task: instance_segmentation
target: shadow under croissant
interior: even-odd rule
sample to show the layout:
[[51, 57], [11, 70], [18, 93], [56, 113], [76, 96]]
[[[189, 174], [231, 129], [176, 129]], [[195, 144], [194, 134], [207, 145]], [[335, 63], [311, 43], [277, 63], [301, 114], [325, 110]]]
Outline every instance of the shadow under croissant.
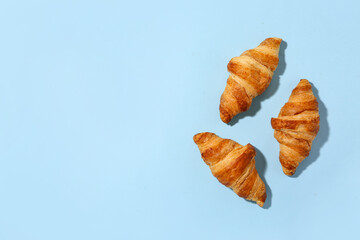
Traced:
[[[264, 156], [260, 150], [258, 148], [254, 147], [256, 149], [255, 164], [257, 171], [261, 179], [263, 180], [264, 184], [265, 184], [267, 197], [263, 207], [263, 209], [267, 209], [271, 207], [272, 194], [271, 190], [265, 179], [264, 175], [267, 168], [267, 165], [266, 160]], [[245, 200], [254, 204], [256, 204], [257, 203], [249, 200]]]
[[323, 145], [327, 142], [329, 138], [330, 132], [329, 124], [327, 118], [328, 113], [327, 109], [324, 104], [319, 97], [318, 93], [318, 89], [312, 84], [311, 83], [313, 92], [318, 101], [320, 120], [320, 128], [318, 133], [313, 142], [311, 150], [309, 156], [306, 158], [301, 162], [296, 170], [295, 174], [289, 177], [296, 178], [310, 165], [320, 156], [320, 150]]
[[281, 42], [279, 53], [279, 61], [278, 66], [275, 71], [270, 84], [268, 88], [266, 89], [264, 93], [254, 98], [252, 102], [251, 107], [246, 111], [242, 113], [236, 115], [229, 123], [229, 125], [233, 126], [234, 125], [240, 120], [246, 117], [251, 116], [255, 116], [257, 112], [261, 109], [261, 102], [273, 96], [279, 87], [280, 83], [280, 77], [284, 72], [286, 68], [285, 55], [285, 50], [287, 47], [287, 43], [284, 41]]

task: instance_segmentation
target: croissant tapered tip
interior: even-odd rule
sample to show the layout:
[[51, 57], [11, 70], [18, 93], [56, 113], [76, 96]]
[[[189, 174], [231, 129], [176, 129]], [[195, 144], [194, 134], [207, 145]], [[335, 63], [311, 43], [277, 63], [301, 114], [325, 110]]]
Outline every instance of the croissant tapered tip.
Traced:
[[221, 112], [220, 111], [220, 116], [221, 120], [225, 123], [229, 123], [231, 121], [231, 117], [227, 114], [226, 115]]
[[221, 97], [219, 108], [220, 116], [221, 120], [225, 123], [229, 123], [231, 121], [232, 117], [229, 112], [228, 112], [224, 106], [223, 98], [223, 94]]
[[261, 180], [261, 190], [260, 195], [259, 195], [257, 200], [256, 201], [257, 205], [260, 205], [258, 206], [263, 207], [265, 202], [267, 198], [266, 189], [265, 185]]
[[261, 207], [263, 207], [264, 203], [264, 201], [260, 201], [260, 200], [256, 202], [258, 206], [259, 205]]
[[260, 45], [265, 45], [271, 48], [277, 49], [279, 48], [282, 41], [282, 39], [281, 38], [271, 37], [273, 38], [268, 38], [263, 41]]
[[301, 79], [295, 89], [301, 87], [305, 87], [311, 89], [312, 89], [312, 85], [310, 83], [307, 79]]
[[208, 140], [208, 138], [216, 134], [208, 132], [203, 132], [201, 133], [195, 134], [193, 137], [193, 139], [196, 144], [200, 144]]
[[203, 133], [197, 133], [199, 134], [195, 134], [193, 137], [194, 142], [197, 144]]
[[271, 118], [271, 124], [274, 129], [274, 124], [275, 118]]
[[283, 167], [282, 169], [283, 169], [284, 174], [288, 175], [286, 176], [290, 176], [294, 175], [294, 174], [296, 170], [296, 168], [294, 169], [290, 169], [292, 170]]
[[301, 79], [299, 83], [300, 84], [310, 84], [310, 82], [306, 79]]
[[264, 40], [268, 40], [269, 38], [269, 40], [281, 42], [282, 40], [282, 38], [275, 37], [271, 37]]
[[261, 207], [263, 207], [266, 200], [267, 196], [265, 188], [265, 186], [263, 186], [263, 193], [261, 197], [256, 201], [256, 204], [260, 206]]

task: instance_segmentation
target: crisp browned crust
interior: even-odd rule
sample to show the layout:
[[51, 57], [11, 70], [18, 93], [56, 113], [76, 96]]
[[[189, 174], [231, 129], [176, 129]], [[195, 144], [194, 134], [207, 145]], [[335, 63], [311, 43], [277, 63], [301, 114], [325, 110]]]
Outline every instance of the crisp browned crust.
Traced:
[[267, 38], [258, 47], [246, 51], [239, 56], [231, 59], [227, 67], [230, 74], [224, 91], [221, 97], [219, 111], [220, 109], [220, 116], [223, 122], [228, 123], [236, 115], [249, 109], [253, 98], [263, 93], [269, 85], [271, 81], [273, 73], [277, 67], [279, 59], [278, 56], [280, 45], [282, 40], [279, 38]]
[[232, 140], [228, 139], [223, 139], [212, 133], [204, 132], [195, 135], [193, 139], [198, 146], [202, 157], [204, 161], [210, 168], [214, 176], [224, 185], [232, 189], [238, 195], [248, 200], [255, 201], [258, 205], [262, 207], [266, 199], [266, 193], [265, 184], [259, 176], [255, 166], [255, 158], [256, 152], [253, 146], [250, 144], [243, 146]]
[[290, 176], [294, 174], [300, 162], [304, 160], [309, 155], [313, 141], [319, 130], [320, 118], [318, 110], [318, 103], [312, 91], [312, 88], [308, 80], [302, 79], [297, 86], [292, 92], [288, 102], [281, 108], [278, 118], [271, 118], [271, 124], [274, 130], [275, 128], [274, 136], [280, 144], [280, 160], [284, 173]]

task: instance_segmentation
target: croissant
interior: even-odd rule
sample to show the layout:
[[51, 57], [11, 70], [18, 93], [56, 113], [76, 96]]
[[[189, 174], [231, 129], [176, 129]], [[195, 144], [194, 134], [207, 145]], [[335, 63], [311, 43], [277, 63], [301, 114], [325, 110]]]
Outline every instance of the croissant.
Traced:
[[280, 144], [280, 156], [279, 156], [283, 171], [286, 175], [290, 176], [294, 174], [300, 162], [304, 160], [309, 155], [313, 141], [319, 130], [320, 119], [317, 100], [312, 91], [312, 88], [308, 80], [302, 79], [297, 86], [292, 92], [288, 101], [281, 109], [277, 118], [272, 118], [271, 123], [272, 127], [275, 131], [274, 136]]
[[267, 38], [257, 47], [243, 52], [239, 57], [235, 57], [231, 59], [227, 66], [230, 75], [227, 81], [227, 84], [220, 100], [220, 105], [219, 107], [221, 120], [226, 123], [230, 122], [234, 116], [249, 109], [253, 98], [263, 93], [269, 85], [273, 75], [273, 73], [277, 67], [279, 59], [278, 56], [280, 46], [282, 39], [278, 38]]
[[206, 132], [195, 135], [193, 139], [196, 144], [197, 144], [204, 162], [209, 166], [212, 173], [222, 184], [230, 188], [239, 196], [251, 201], [255, 201], [258, 205], [262, 207], [266, 199], [266, 191], [265, 184], [259, 176], [255, 166], [255, 158], [256, 152], [253, 146], [250, 144], [243, 146], [232, 140], [228, 139], [224, 139], [219, 137], [213, 133]]

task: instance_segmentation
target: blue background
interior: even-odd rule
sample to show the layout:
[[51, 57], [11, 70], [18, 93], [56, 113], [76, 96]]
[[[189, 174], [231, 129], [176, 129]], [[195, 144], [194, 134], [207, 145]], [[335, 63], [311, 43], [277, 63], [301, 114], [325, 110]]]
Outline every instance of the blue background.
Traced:
[[[0, 9], [0, 239], [226, 239], [330, 239], [355, 238], [360, 224], [358, 203], [360, 199], [359, 178], [359, 107], [360, 5], [358, 1], [263, 1], [150, 1], [1, 1]], [[284, 38], [280, 53], [280, 63], [268, 90], [255, 100], [250, 110], [239, 117], [237, 124], [227, 125], [220, 121], [218, 106], [228, 75], [226, 67], [229, 60], [271, 36]], [[263, 209], [238, 197], [230, 190], [222, 186], [211, 174], [192, 139], [193, 135], [203, 131], [210, 131], [243, 144], [252, 143], [257, 149], [257, 168], [267, 184], [268, 199]], [[310, 79], [320, 103], [321, 127], [309, 157], [302, 163], [294, 177], [284, 176], [278, 159], [279, 145], [273, 137], [270, 118], [276, 116], [301, 78]]]

